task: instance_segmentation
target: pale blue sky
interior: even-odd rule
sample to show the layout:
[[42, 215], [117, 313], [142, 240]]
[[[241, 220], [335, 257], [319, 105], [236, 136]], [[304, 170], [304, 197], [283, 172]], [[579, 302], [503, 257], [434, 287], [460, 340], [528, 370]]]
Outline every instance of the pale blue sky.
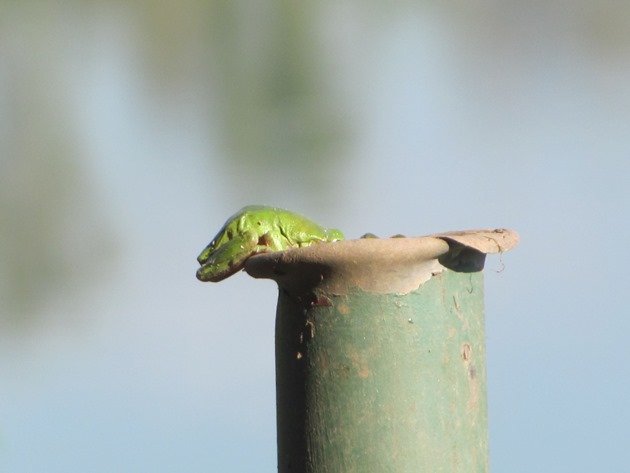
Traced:
[[[627, 467], [627, 426], [630, 421], [627, 335], [630, 325], [624, 302], [629, 285], [623, 249], [630, 231], [628, 223], [630, 164], [630, 45], [628, 11], [616, 12], [613, 4], [583, 1], [570, 5], [507, 5], [490, 2], [415, 6], [406, 2], [391, 10], [376, 3], [321, 4], [311, 27], [315, 39], [308, 50], [319, 59], [321, 78], [311, 89], [328, 97], [322, 111], [342, 123], [344, 140], [307, 163], [276, 162], [261, 151], [260, 160], [237, 161], [223, 144], [220, 105], [226, 87], [214, 72], [213, 51], [197, 44], [206, 32], [192, 2], [174, 10], [144, 12], [124, 5], [83, 4], [78, 8], [48, 6], [42, 12], [28, 2], [2, 6], [0, 25], [0, 101], [0, 125], [7, 124], [0, 160], [5, 200], [19, 203], [30, 178], [12, 174], [24, 159], [45, 159], [47, 122], [67, 143], [75, 167], [71, 203], [65, 206], [62, 229], [44, 235], [51, 248], [72, 255], [80, 279], [56, 284], [26, 324], [9, 322], [24, 315], [0, 303], [4, 327], [0, 334], [0, 472], [129, 472], [276, 471], [273, 336], [276, 290], [274, 284], [240, 274], [219, 284], [200, 284], [194, 277], [197, 254], [229, 215], [247, 203], [266, 203], [291, 208], [356, 238], [364, 233], [417, 235], [457, 229], [507, 226], [521, 233], [521, 245], [500, 259], [490, 256], [485, 272], [491, 464], [495, 473], [621, 471]], [[12, 138], [38, 116], [45, 124], [23, 140]], [[108, 245], [96, 245], [88, 228], [97, 228]], [[11, 274], [3, 270], [1, 288], [10, 286]], [[252, 21], [243, 2], [243, 22]], [[283, 120], [282, 110], [268, 120]]]

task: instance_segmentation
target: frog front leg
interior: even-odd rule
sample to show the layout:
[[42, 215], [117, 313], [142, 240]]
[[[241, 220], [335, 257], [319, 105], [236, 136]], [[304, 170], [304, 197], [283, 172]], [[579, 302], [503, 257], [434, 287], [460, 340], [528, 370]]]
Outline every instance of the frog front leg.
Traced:
[[259, 236], [252, 232], [246, 232], [237, 235], [214, 250], [207, 248], [199, 255], [199, 260], [202, 265], [197, 271], [196, 276], [200, 281], [205, 281], [218, 282], [234, 274], [242, 269], [246, 260], [251, 256], [263, 250], [259, 244]]

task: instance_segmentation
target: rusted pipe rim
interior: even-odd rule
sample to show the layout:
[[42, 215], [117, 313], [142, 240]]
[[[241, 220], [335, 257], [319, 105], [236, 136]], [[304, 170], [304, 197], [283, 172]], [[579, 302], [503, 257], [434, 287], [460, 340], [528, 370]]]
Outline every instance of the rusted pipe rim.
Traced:
[[484, 254], [508, 251], [518, 243], [518, 235], [514, 231], [503, 229], [487, 229], [449, 232], [420, 237], [388, 238], [370, 238], [312, 245], [304, 248], [294, 248], [279, 252], [259, 254], [248, 259], [244, 270], [253, 277], [273, 279], [283, 288], [304, 289], [319, 286], [332, 293], [347, 293], [350, 288], [358, 288], [367, 292], [386, 293], [407, 293], [416, 289], [434, 275], [444, 270], [446, 266], [453, 269], [447, 262], [455, 261], [459, 254], [480, 255], [481, 265], [473, 270], [481, 270]]

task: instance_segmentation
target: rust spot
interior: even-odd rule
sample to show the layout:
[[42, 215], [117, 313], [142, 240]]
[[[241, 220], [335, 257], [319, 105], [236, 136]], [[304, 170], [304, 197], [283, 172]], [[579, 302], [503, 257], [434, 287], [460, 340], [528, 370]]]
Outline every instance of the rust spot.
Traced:
[[368, 378], [370, 373], [369, 369], [365, 366], [362, 366], [358, 371], [357, 373], [360, 378], [364, 379]]
[[461, 356], [464, 361], [468, 373], [469, 395], [467, 406], [470, 411], [474, 411], [478, 409], [480, 394], [480, 388], [475, 365], [472, 361], [472, 346], [468, 343], [463, 343], [461, 351]]
[[472, 412], [478, 410], [479, 406], [480, 396], [480, 388], [479, 381], [476, 377], [476, 370], [472, 364], [469, 368], [469, 398], [467, 404], [468, 409]]
[[340, 314], [344, 315], [348, 315], [351, 311], [350, 307], [346, 304], [342, 303], [343, 304], [339, 304], [338, 309], [337, 309]]
[[466, 361], [470, 361], [470, 360], [472, 356], [472, 349], [469, 343], [464, 343], [462, 346], [461, 355], [463, 360]]
[[313, 299], [310, 302], [310, 306], [313, 307], [325, 307], [332, 306], [332, 300], [328, 297], [324, 295], [315, 295]]
[[327, 370], [329, 369], [330, 365], [329, 360], [326, 354], [320, 352], [318, 356], [318, 362], [322, 369]]
[[361, 379], [367, 379], [370, 375], [370, 369], [367, 360], [353, 347], [349, 347], [348, 352], [348, 356], [354, 368], [356, 373]]

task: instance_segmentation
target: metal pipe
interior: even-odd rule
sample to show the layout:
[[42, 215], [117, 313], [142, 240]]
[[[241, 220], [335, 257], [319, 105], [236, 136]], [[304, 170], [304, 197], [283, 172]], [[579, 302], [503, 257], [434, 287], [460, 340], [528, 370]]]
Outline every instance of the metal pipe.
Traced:
[[284, 473], [481, 472], [488, 472], [488, 449], [482, 267], [487, 252], [505, 251], [517, 243], [517, 234], [506, 230], [463, 232], [418, 238], [367, 239], [320, 245], [251, 257], [245, 270], [254, 277], [272, 278], [278, 282], [279, 294], [276, 322], [276, 358], [278, 471]]

